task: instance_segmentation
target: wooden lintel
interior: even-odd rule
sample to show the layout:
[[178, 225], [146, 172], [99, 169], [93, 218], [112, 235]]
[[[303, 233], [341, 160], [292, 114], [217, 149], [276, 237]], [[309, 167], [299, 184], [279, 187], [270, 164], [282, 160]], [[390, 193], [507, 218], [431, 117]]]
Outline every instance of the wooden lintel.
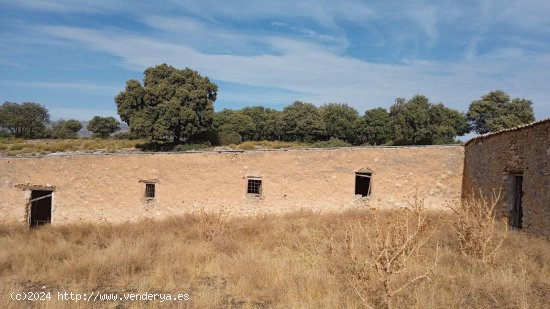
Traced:
[[157, 179], [141, 179], [140, 178], [139, 183], [159, 183], [159, 180]]
[[57, 187], [53, 186], [40, 185], [26, 184], [16, 184], [15, 187], [22, 190], [34, 190], [51, 191], [55, 191]]

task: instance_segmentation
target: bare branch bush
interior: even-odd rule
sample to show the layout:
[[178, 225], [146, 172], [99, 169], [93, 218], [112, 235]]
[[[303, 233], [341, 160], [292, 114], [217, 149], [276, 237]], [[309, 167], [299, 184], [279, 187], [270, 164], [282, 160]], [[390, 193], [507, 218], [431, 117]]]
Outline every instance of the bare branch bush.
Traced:
[[373, 210], [372, 215], [365, 220], [347, 224], [346, 229], [345, 247], [353, 265], [348, 275], [348, 280], [366, 308], [377, 307], [365, 291], [369, 290], [368, 286], [372, 281], [382, 285], [383, 297], [383, 305], [388, 308], [394, 307], [394, 301], [397, 295], [429, 279], [438, 258], [437, 249], [435, 256], [422, 272], [414, 271], [412, 266], [416, 263], [411, 261], [420, 254], [420, 250], [425, 246], [435, 230], [432, 220], [427, 217], [422, 200], [415, 199], [414, 203], [405, 208], [390, 210], [384, 220], [377, 210]]
[[502, 245], [507, 235], [508, 231], [507, 223], [504, 217], [501, 223], [497, 220], [495, 210], [499, 200], [501, 191], [497, 192], [493, 191], [490, 202], [481, 192], [479, 196], [473, 195], [469, 198], [458, 202], [452, 202], [447, 205], [455, 214], [451, 220], [451, 225], [458, 238], [461, 252], [465, 255], [480, 260], [483, 264], [492, 263], [494, 260], [495, 254]]
[[229, 226], [229, 219], [228, 212], [225, 208], [221, 208], [215, 212], [206, 212], [204, 207], [197, 212], [192, 215], [192, 220], [198, 230], [199, 234], [201, 238], [208, 241], [212, 241], [217, 238], [225, 234]]

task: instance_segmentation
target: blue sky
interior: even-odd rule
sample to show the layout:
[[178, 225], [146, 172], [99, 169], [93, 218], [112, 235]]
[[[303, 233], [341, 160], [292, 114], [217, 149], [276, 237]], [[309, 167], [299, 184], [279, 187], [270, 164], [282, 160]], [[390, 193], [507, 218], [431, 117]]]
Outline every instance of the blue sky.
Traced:
[[345, 102], [363, 112], [370, 108], [391, 106], [397, 96], [408, 98], [419, 93], [460, 111], [466, 111], [470, 102], [492, 90], [501, 89], [511, 95], [532, 100], [537, 119], [550, 118], [550, 0], [486, 1], [326, 1], [322, 0], [290, 1], [146, 1], [0, 0], [0, 101], [35, 101], [47, 106], [53, 119], [64, 118], [90, 119], [94, 115], [116, 115], [114, 98], [128, 79], [142, 79], [144, 68], [165, 62], [179, 68], [190, 67], [214, 80], [219, 87], [216, 109], [261, 105], [280, 109], [296, 100], [311, 102], [318, 105], [329, 102]]

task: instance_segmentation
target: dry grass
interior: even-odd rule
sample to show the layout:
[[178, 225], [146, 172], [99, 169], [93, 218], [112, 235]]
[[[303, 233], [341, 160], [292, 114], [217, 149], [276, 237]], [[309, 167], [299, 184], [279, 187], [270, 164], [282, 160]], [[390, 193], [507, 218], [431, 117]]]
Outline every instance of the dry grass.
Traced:
[[0, 155], [12, 156], [25, 155], [39, 155], [62, 152], [108, 152], [110, 153], [122, 151], [135, 151], [137, 146], [145, 141], [141, 140], [130, 140], [108, 139], [90, 139], [86, 138], [74, 139], [47, 139], [27, 140], [9, 137], [7, 138], [0, 138]]
[[483, 263], [493, 263], [497, 251], [502, 245], [507, 235], [508, 230], [505, 218], [498, 222], [496, 215], [495, 209], [500, 198], [500, 192], [493, 192], [490, 200], [480, 194], [477, 198], [475, 195], [468, 199], [460, 202], [449, 203], [448, 206], [454, 214], [451, 221], [451, 225], [455, 232], [459, 242], [461, 251], [464, 255], [478, 259]]
[[[7, 137], [0, 139], [0, 155], [9, 156], [32, 156], [63, 152], [80, 152], [84, 153], [99, 152], [109, 153], [135, 151], [142, 151], [145, 145], [150, 145], [144, 140], [104, 139], [87, 138], [69, 139], [43, 139], [27, 140], [19, 138]], [[249, 150], [282, 149], [295, 149], [313, 147], [330, 147], [335, 146], [330, 144], [312, 144], [297, 142], [273, 141], [247, 141], [236, 145], [228, 145], [230, 149]], [[213, 150], [216, 147], [207, 146], [203, 144], [195, 144], [191, 145], [183, 144], [163, 151]], [[152, 149], [145, 149], [149, 151], [159, 151]]]
[[[146, 221], [116, 225], [94, 225], [50, 226], [30, 231], [14, 226], [0, 226], [0, 308], [27, 308], [34, 303], [10, 301], [10, 291], [26, 291], [120, 292], [125, 291], [146, 292], [189, 293], [190, 301], [173, 303], [135, 302], [76, 303], [68, 301], [53, 301], [33, 304], [40, 308], [102, 307], [107, 308], [147, 307], [242, 308], [356, 308], [368, 306], [378, 308], [388, 306], [387, 293], [384, 288], [385, 266], [393, 265], [390, 292], [406, 286], [392, 296], [391, 305], [400, 308], [545, 308], [550, 302], [550, 244], [548, 240], [512, 230], [494, 255], [496, 263], [485, 263], [463, 254], [455, 233], [448, 225], [450, 218], [437, 214], [418, 212], [410, 211], [387, 212], [353, 211], [337, 214], [318, 214], [304, 211], [281, 216], [261, 216], [246, 218], [229, 218], [222, 214], [201, 213], [159, 221]], [[360, 259], [368, 262], [361, 279], [361, 294], [357, 294], [356, 274], [352, 271]], [[378, 259], [376, 252], [395, 256], [392, 262], [385, 257]], [[354, 235], [352, 256], [350, 252], [350, 232]], [[415, 277], [426, 276], [408, 285]]]
[[[379, 212], [375, 210], [372, 215], [363, 220], [347, 225], [346, 234], [346, 250], [349, 255], [352, 267], [348, 271], [347, 278], [366, 308], [373, 308], [376, 303], [380, 303], [379, 296], [383, 296], [381, 305], [387, 308], [393, 308], [394, 300], [398, 294], [407, 292], [417, 284], [429, 279], [429, 275], [437, 265], [438, 253], [437, 249], [434, 256], [423, 260], [433, 259], [432, 265], [426, 266], [426, 270], [421, 272], [411, 271], [412, 260], [420, 254], [435, 230], [436, 224], [434, 218], [428, 218], [422, 201], [416, 199], [410, 207], [391, 210], [382, 218]], [[380, 285], [381, 289], [375, 286]], [[373, 291], [372, 287], [376, 287]]]
[[236, 149], [246, 150], [265, 149], [276, 149], [297, 148], [303, 148], [312, 147], [312, 144], [303, 143], [299, 142], [274, 141], [273, 141], [246, 141], [236, 145], [230, 145], [231, 148]]

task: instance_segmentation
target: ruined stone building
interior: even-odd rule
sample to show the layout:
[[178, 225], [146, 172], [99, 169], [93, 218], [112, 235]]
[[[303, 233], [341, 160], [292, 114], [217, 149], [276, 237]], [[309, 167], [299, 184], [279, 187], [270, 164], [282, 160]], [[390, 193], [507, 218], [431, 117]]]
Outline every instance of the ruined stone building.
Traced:
[[498, 205], [500, 211], [509, 217], [511, 226], [540, 234], [550, 235], [550, 118], [533, 124], [480, 136], [469, 141], [465, 146], [465, 159], [462, 191], [465, 198], [472, 195], [481, 193], [489, 199], [493, 193], [500, 194]]
[[161, 218], [200, 210], [215, 211], [223, 208], [234, 215], [246, 215], [262, 213], [282, 213], [302, 209], [326, 212], [366, 206], [382, 208], [408, 206], [417, 196], [430, 209], [444, 209], [446, 201], [459, 199], [477, 191], [488, 197], [495, 190], [501, 190], [500, 209], [509, 216], [512, 226], [550, 236], [550, 119], [526, 126], [474, 138], [464, 146], [367, 147], [320, 149], [162, 153], [103, 154], [27, 157], [0, 157], [0, 222], [18, 222], [31, 226], [47, 223], [60, 224], [83, 221], [94, 222], [122, 222], [150, 218]]
[[45, 156], [37, 158], [0, 157], [0, 211], [3, 221], [16, 221], [36, 225], [46, 222], [57, 224], [79, 221], [104, 222], [121, 222], [146, 218], [158, 218], [195, 211], [203, 208], [207, 211], [214, 211], [222, 207], [234, 214], [281, 213], [305, 208], [317, 211], [335, 211], [366, 204], [377, 207], [404, 206], [413, 201], [416, 194], [425, 200], [427, 207], [439, 207], [446, 199], [460, 198], [463, 163], [463, 146], [436, 146], [432, 147], [389, 147], [225, 152], [171, 153], [149, 153], [61, 156]]

